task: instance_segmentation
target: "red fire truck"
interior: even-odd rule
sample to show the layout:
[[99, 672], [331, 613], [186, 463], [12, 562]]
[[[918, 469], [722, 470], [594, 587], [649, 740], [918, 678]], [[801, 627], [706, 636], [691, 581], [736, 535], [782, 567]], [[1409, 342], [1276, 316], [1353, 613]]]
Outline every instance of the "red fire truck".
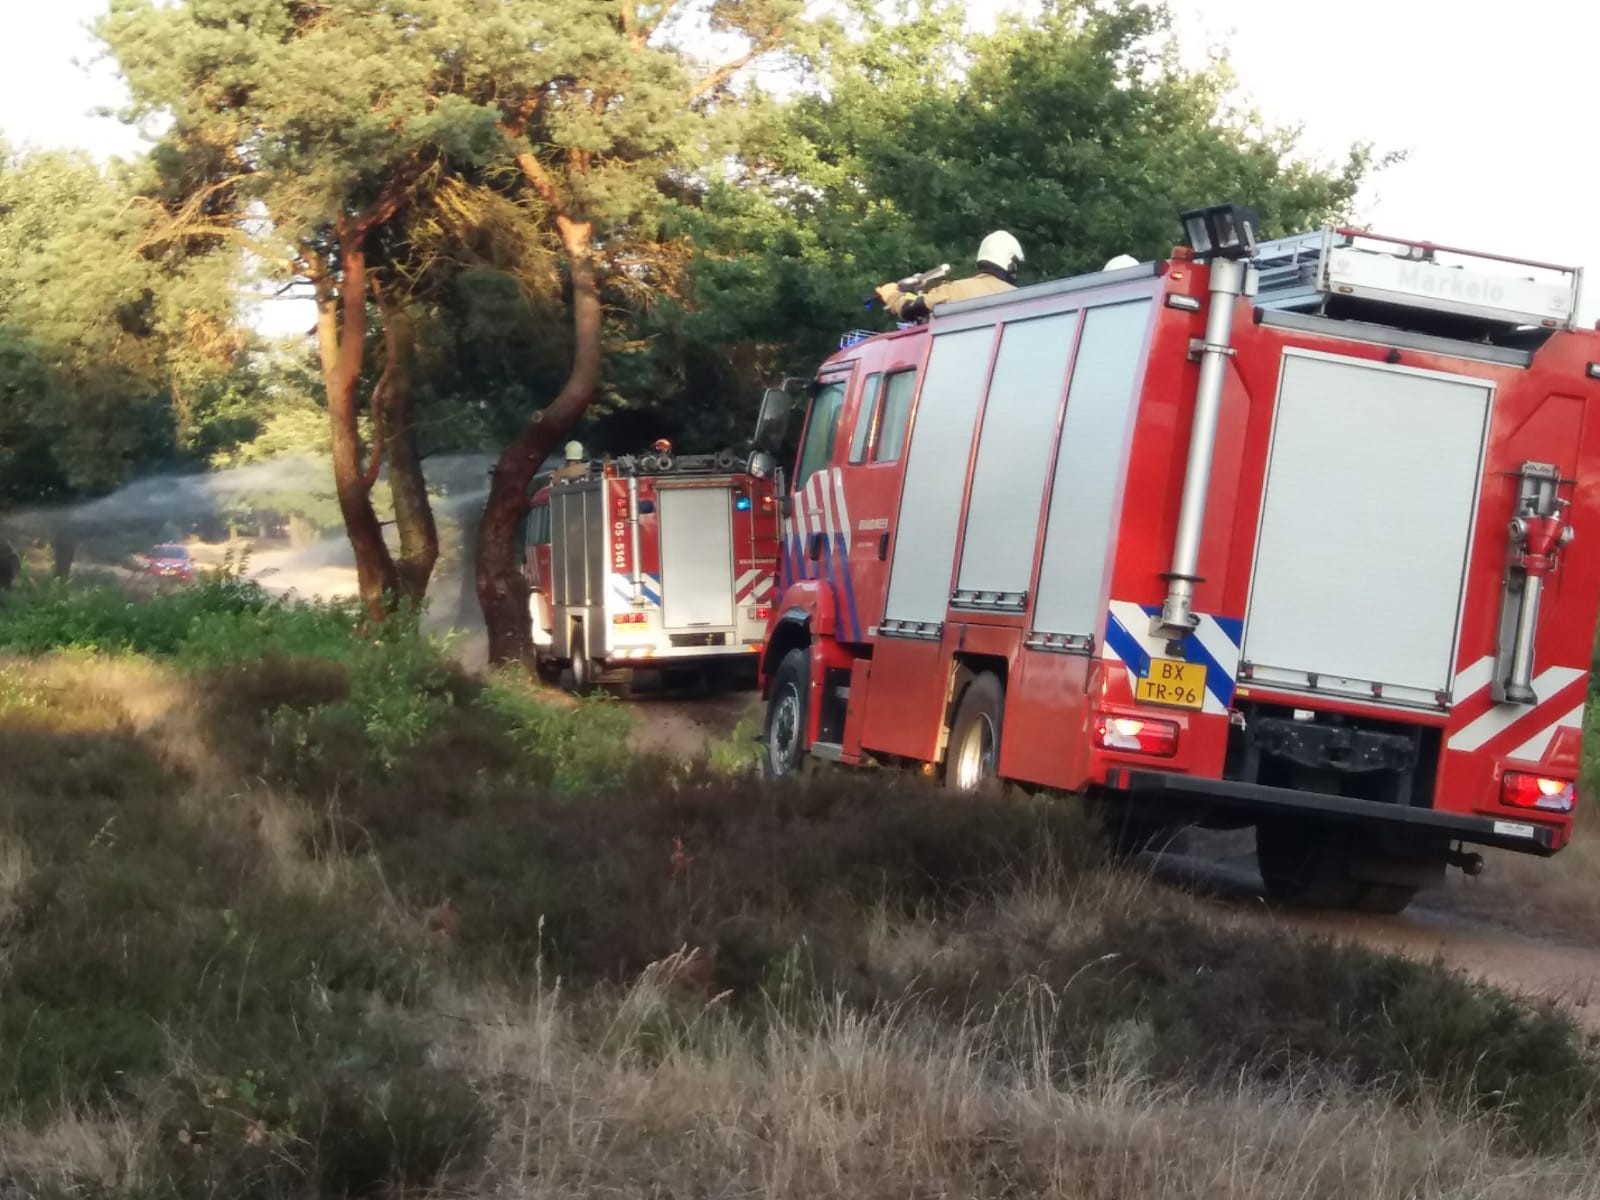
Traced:
[[553, 679], [568, 668], [574, 690], [584, 691], [598, 683], [627, 682], [640, 667], [663, 671], [747, 668], [751, 676], [770, 612], [778, 558], [778, 519], [772, 482], [749, 476], [740, 457], [727, 450], [714, 455], [676, 456], [667, 451], [595, 462], [570, 475], [560, 472], [535, 492], [528, 517], [524, 568], [529, 584], [534, 643], [541, 674]]
[[[1183, 824], [1255, 828], [1264, 885], [1279, 899], [1396, 911], [1451, 865], [1481, 870], [1480, 845], [1549, 856], [1569, 840], [1590, 656], [1600, 599], [1600, 557], [1580, 537], [1600, 537], [1600, 333], [1577, 327], [1580, 271], [1334, 229], [1257, 245], [1250, 210], [1224, 204], [1183, 215], [1189, 242], [1166, 259], [940, 307], [928, 323], [848, 343], [816, 372], [792, 477], [782, 485], [784, 560], [762, 661], [767, 772], [785, 776], [812, 761], [915, 765], [962, 789], [996, 778], [1025, 788], [1088, 793], [1138, 844]], [[784, 429], [788, 399], [776, 389], [765, 397], [756, 443], [770, 452]], [[768, 452], [751, 469], [776, 472]]]

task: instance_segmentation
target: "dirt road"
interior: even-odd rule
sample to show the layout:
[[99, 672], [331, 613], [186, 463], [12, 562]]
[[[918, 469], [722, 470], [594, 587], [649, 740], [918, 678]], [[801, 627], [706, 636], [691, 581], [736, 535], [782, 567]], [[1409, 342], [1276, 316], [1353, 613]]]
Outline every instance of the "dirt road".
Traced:
[[1600, 1035], [1600, 947], [1538, 937], [1464, 912], [1452, 902], [1452, 889], [1423, 893], [1406, 912], [1397, 916], [1298, 910], [1268, 905], [1254, 864], [1252, 833], [1194, 833], [1186, 854], [1147, 856], [1143, 863], [1156, 879], [1194, 891], [1214, 914], [1225, 920], [1282, 929], [1286, 933], [1348, 940], [1421, 960], [1438, 959], [1467, 974], [1520, 994], [1562, 1002], [1589, 1029]]

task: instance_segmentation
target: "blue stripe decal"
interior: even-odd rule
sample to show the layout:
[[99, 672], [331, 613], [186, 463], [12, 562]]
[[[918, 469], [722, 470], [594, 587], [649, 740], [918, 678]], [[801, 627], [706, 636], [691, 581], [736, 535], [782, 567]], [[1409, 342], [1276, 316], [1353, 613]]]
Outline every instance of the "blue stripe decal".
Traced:
[[[1212, 628], [1232, 645], [1235, 661], [1233, 666], [1219, 661], [1194, 632], [1184, 637], [1181, 644], [1183, 661], [1203, 665], [1206, 671], [1206, 691], [1224, 708], [1231, 706], [1236, 688], [1235, 670], [1238, 650], [1242, 641], [1243, 621], [1239, 618], [1227, 618], [1201, 614], [1202, 628]], [[1128, 630], [1114, 611], [1108, 614], [1107, 645], [1125, 662], [1136, 678], [1148, 677], [1152, 657], [1160, 654], [1158, 641], [1149, 636], [1146, 629]], [[1154, 618], [1160, 614], [1160, 606], [1140, 605], [1139, 610], [1144, 618]]]
[[819, 580], [825, 580], [833, 594], [833, 605], [835, 613], [840, 612], [839, 588], [835, 568], [835, 564], [832, 545], [825, 536], [820, 536], [820, 546], [824, 561], [820, 563], [818, 576]]
[[852, 640], [859, 643], [862, 639], [860, 623], [853, 592], [849, 562], [848, 547], [844, 533], [835, 533], [837, 561], [842, 564], [839, 572], [843, 585]]
[[1142, 678], [1147, 677], [1150, 669], [1150, 657], [1139, 642], [1114, 616], [1108, 614], [1106, 637], [1107, 644], [1137, 677]]

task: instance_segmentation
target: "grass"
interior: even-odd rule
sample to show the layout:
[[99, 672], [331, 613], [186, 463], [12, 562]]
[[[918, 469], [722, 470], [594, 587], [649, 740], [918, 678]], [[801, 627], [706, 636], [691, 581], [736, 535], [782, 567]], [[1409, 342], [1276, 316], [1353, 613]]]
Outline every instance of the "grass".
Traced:
[[1564, 1013], [1470, 983], [1442, 969], [1336, 944], [1226, 927], [1179, 895], [1109, 866], [1094, 830], [1071, 803], [974, 804], [907, 780], [848, 776], [770, 790], [751, 775], [741, 736], [703, 762], [627, 756], [625, 705], [550, 703], [515, 675], [469, 679], [404, 621], [374, 636], [339, 607], [281, 605], [225, 579], [126, 610], [105, 593], [45, 588], [0, 606], [0, 851], [0, 1194], [158, 1198], [401, 1195], [1009, 1196], [1595, 1196], [1600, 1062]]

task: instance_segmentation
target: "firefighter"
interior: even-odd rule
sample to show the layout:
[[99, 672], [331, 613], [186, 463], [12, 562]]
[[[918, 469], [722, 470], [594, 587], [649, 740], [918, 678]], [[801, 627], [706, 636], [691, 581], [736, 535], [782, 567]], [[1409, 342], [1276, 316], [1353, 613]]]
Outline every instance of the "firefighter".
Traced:
[[977, 253], [977, 272], [970, 277], [937, 285], [926, 292], [904, 293], [895, 282], [887, 283], [877, 289], [877, 294], [886, 309], [901, 320], [925, 319], [939, 304], [974, 298], [1014, 289], [1016, 285], [1015, 274], [1025, 260], [1022, 247], [1014, 236], [1004, 231], [995, 231], [983, 239]]
[[588, 466], [583, 445], [576, 439], [565, 444], [565, 464], [553, 474], [552, 481], [574, 479], [586, 477], [588, 473]]

